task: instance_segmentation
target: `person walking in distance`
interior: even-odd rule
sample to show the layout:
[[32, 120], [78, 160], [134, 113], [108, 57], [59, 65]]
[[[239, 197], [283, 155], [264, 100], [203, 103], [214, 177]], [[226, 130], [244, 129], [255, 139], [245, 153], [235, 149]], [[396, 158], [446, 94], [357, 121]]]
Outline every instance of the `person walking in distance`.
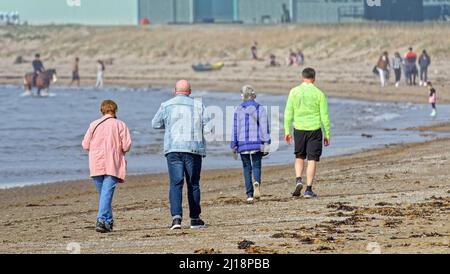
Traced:
[[258, 45], [259, 44], [255, 41], [251, 47], [252, 60], [257, 61], [259, 60], [258, 53], [258, 48], [257, 50]]
[[377, 69], [380, 77], [381, 87], [385, 87], [389, 71], [390, 65], [389, 59], [388, 52], [385, 51], [380, 57], [377, 64]]
[[416, 63], [417, 61], [417, 54], [414, 52], [412, 47], [410, 47], [407, 52], [404, 59], [408, 85], [416, 85], [417, 69]]
[[431, 59], [426, 50], [423, 50], [422, 54], [420, 56], [418, 61], [419, 65], [420, 75], [420, 86], [427, 86], [428, 80], [428, 68], [431, 64]]
[[395, 86], [397, 89], [400, 85], [402, 70], [403, 59], [401, 57], [399, 52], [396, 52], [392, 61], [392, 66], [394, 71], [395, 77]]
[[429, 91], [429, 103], [430, 103], [432, 108], [432, 112], [431, 112], [430, 116], [435, 117], [437, 114], [436, 106], [437, 100], [436, 90], [433, 86], [431, 82], [427, 82], [427, 87]]
[[72, 68], [72, 80], [70, 84], [69, 83], [69, 88], [74, 84], [72, 83], [77, 82], [77, 86], [79, 90], [80, 88], [80, 83], [79, 66], [79, 57], [76, 57]]
[[[284, 117], [285, 141], [290, 145], [292, 140], [291, 133], [291, 125], [293, 122], [294, 132], [295, 154], [295, 170], [296, 178], [293, 196], [300, 196], [303, 185], [302, 179], [305, 161], [307, 159], [307, 188], [304, 194], [304, 198], [312, 198], [317, 196], [312, 189], [314, 178], [316, 174], [316, 168], [322, 154], [322, 140], [325, 146], [330, 146], [330, 122], [326, 97], [322, 91], [314, 85], [316, 77], [316, 71], [312, 68], [305, 68], [302, 73], [302, 84], [292, 89], [290, 92], [286, 105]], [[322, 133], [321, 126], [323, 126], [324, 138]]]
[[102, 89], [104, 85], [104, 78], [105, 66], [103, 61], [101, 60], [97, 60], [97, 78], [95, 88], [98, 89]]

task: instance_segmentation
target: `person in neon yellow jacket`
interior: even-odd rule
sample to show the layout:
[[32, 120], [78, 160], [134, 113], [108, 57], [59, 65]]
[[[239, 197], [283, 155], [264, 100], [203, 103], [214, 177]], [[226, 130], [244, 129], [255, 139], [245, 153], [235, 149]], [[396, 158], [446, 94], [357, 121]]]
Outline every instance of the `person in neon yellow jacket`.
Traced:
[[[296, 162], [295, 160], [296, 183], [295, 191], [293, 192], [293, 196], [300, 196], [303, 185], [302, 178], [305, 160], [308, 160], [307, 173], [307, 188], [304, 194], [304, 198], [312, 198], [317, 196], [312, 190], [312, 186], [316, 171], [316, 166], [319, 161], [322, 154], [322, 139], [325, 146], [330, 146], [330, 122], [326, 97], [322, 91], [314, 85], [315, 79], [315, 70], [311, 68], [305, 68], [302, 73], [302, 84], [296, 87], [291, 90], [286, 105], [284, 117], [285, 139], [288, 144], [292, 142], [291, 133], [291, 125], [293, 122]], [[323, 124], [324, 139], [321, 128]]]

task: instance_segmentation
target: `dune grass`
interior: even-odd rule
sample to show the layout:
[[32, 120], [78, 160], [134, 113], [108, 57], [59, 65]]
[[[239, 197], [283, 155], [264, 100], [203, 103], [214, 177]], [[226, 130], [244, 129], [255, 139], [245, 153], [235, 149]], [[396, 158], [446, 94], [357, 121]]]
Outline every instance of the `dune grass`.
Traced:
[[6, 57], [21, 55], [33, 55], [36, 51], [49, 58], [58, 58], [70, 55], [76, 55], [95, 58], [103, 56], [134, 59], [150, 58], [186, 61], [213, 58], [221, 58], [227, 60], [249, 59], [249, 48], [253, 41], [258, 41], [261, 55], [266, 56], [273, 53], [284, 57], [289, 49], [303, 49], [306, 54], [319, 59], [330, 58], [346, 61], [361, 61], [367, 58], [376, 58], [381, 51], [387, 50], [392, 53], [396, 51], [405, 52], [408, 46], [412, 46], [419, 50], [426, 48], [434, 57], [446, 56], [450, 50], [450, 25], [442, 23], [429, 23], [419, 24], [357, 23], [359, 24], [325, 25], [253, 26], [227, 25], [206, 25], [131, 27], [100, 27], [71, 25], [63, 26], [0, 26], [0, 55]]

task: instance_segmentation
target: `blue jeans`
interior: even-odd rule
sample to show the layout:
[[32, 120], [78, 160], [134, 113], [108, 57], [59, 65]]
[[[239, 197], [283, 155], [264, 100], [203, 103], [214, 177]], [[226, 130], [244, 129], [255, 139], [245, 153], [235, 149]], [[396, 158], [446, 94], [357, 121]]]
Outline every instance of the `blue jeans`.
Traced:
[[98, 221], [103, 221], [109, 224], [113, 223], [112, 204], [113, 195], [118, 182], [118, 178], [111, 176], [103, 175], [105, 176], [98, 176], [92, 177], [99, 195], [99, 206], [97, 218]]
[[173, 152], [166, 155], [170, 180], [170, 192], [169, 194], [171, 214], [173, 219], [178, 218], [182, 218], [183, 215], [182, 210], [182, 197], [184, 181], [186, 178], [188, 200], [190, 215], [190, 219], [198, 219], [201, 213], [200, 200], [200, 178], [202, 163], [202, 156], [194, 154]]
[[254, 192], [253, 188], [252, 179], [252, 172], [256, 183], [257, 182], [261, 184], [261, 165], [263, 154], [264, 153], [259, 152], [258, 153], [252, 154], [241, 154], [241, 158], [243, 165], [243, 172], [245, 181], [247, 198], [248, 197], [253, 197], [253, 192]]

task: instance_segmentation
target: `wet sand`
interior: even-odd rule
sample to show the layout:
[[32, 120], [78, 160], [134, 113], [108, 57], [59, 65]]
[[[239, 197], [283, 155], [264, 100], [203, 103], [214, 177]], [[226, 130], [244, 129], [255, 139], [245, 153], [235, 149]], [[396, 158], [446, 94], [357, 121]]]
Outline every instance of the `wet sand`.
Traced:
[[[265, 68], [263, 63], [259, 64], [256, 70], [252, 70], [252, 62], [244, 61], [225, 66], [221, 71], [200, 73], [192, 71], [189, 63], [168, 65], [161, 63], [136, 67], [125, 60], [122, 64], [118, 64], [106, 73], [105, 85], [135, 88], [163, 88], [171, 90], [175, 82], [180, 79], [189, 79], [194, 90], [204, 90], [237, 93], [243, 85], [250, 84], [254, 86], [258, 92], [282, 95], [288, 95], [291, 88], [301, 83], [299, 77], [303, 67], [293, 67]], [[363, 73], [354, 68], [346, 66], [345, 68], [338, 65], [331, 70], [328, 63], [319, 63], [311, 64], [319, 72], [316, 84], [329, 96], [340, 98], [373, 101], [428, 103], [428, 91], [425, 87], [415, 86], [407, 86], [402, 80], [402, 85], [397, 89], [391, 81], [384, 89], [379, 86], [378, 78], [371, 74]], [[446, 81], [439, 81], [435, 86], [438, 92], [438, 103], [450, 103], [450, 93], [446, 92]], [[2, 75], [0, 70], [0, 84], [22, 85], [22, 78], [19, 72], [15, 75]], [[96, 80], [94, 76], [81, 72], [82, 86], [93, 87]], [[60, 73], [59, 80], [56, 85], [62, 87], [67, 87], [71, 79], [67, 76], [70, 72]], [[55, 66], [58, 71], [64, 71], [65, 66]], [[371, 70], [370, 66], [365, 66], [364, 70]]]
[[[450, 171], [449, 152], [450, 138], [426, 143], [390, 146], [353, 155], [325, 159], [320, 164], [315, 189], [320, 198], [310, 200], [291, 197], [294, 177], [292, 165], [263, 168], [262, 200], [252, 205], [245, 204], [245, 192], [241, 169], [205, 171], [202, 177], [202, 216], [210, 226], [205, 230], [190, 230], [186, 220], [182, 231], [169, 231], [170, 220], [168, 197], [168, 179], [166, 174], [135, 176], [129, 177], [128, 182], [118, 188], [113, 204], [116, 223], [115, 231], [110, 234], [99, 234], [94, 231], [97, 202], [94, 186], [88, 180], [0, 190], [0, 253], [66, 253], [66, 245], [71, 242], [80, 242], [82, 253], [328, 253], [367, 253], [368, 243], [377, 242], [383, 253], [450, 253]], [[238, 249], [246, 246], [244, 241], [254, 242], [245, 248]], [[187, 205], [184, 197], [184, 209], [187, 216]]]
[[439, 124], [434, 124], [427, 126], [425, 126], [417, 128], [417, 130], [422, 131], [426, 131], [443, 132], [450, 132], [450, 123], [441, 123]]

